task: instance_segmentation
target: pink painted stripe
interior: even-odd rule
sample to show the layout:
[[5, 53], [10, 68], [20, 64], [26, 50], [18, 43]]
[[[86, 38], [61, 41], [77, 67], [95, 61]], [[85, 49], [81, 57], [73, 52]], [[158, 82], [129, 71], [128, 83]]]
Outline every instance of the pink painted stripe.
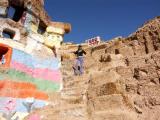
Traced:
[[14, 61], [12, 61], [11, 64], [11, 68], [12, 68], [25, 73], [30, 75], [35, 78], [45, 79], [47, 80], [51, 80], [51, 81], [60, 83], [61, 81], [60, 82], [62, 75], [61, 77], [61, 72], [58, 70], [41, 69], [33, 69], [21, 63]]

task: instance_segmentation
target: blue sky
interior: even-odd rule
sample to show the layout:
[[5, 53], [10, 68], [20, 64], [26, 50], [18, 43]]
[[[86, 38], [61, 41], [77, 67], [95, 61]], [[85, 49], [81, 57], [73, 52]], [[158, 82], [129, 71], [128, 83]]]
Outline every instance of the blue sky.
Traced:
[[120, 36], [126, 37], [127, 36], [133, 32], [139, 27], [146, 21], [160, 15], [160, 0], [45, 0], [45, 8], [50, 16], [51, 16], [52, 20], [56, 21], [67, 22], [71, 23], [72, 27], [72, 31], [64, 37], [65, 41], [71, 41], [77, 43], [85, 42], [85, 40], [96, 36], [100, 36], [104, 40], [108, 40], [115, 37]]

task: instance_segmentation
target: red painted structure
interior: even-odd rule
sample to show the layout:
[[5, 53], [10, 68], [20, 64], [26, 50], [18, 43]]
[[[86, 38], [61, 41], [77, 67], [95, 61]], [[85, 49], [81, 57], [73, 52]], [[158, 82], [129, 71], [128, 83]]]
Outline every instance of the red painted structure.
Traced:
[[5, 55], [5, 64], [2, 65], [2, 67], [9, 67], [11, 62], [12, 52], [12, 48], [6, 45], [0, 43], [0, 62], [2, 60], [2, 56]]

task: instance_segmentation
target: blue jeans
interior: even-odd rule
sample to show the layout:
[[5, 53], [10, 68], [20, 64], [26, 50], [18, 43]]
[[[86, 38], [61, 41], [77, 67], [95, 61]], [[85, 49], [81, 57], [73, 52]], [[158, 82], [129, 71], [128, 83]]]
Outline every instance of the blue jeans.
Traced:
[[79, 69], [81, 75], [82, 74], [84, 73], [83, 65], [84, 63], [84, 58], [82, 57], [78, 57], [78, 59], [80, 66], [80, 71]]
[[76, 75], [80, 74], [78, 75], [82, 75], [84, 72], [83, 66], [84, 60], [84, 58], [82, 57], [78, 57], [77, 59], [76, 57], [76, 62], [74, 68], [74, 74]]

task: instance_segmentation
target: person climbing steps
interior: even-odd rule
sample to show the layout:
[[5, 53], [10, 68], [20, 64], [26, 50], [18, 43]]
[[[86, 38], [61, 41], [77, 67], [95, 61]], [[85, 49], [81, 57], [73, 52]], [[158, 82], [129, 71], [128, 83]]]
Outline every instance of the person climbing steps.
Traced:
[[81, 45], [79, 45], [77, 51], [73, 52], [76, 56], [76, 58], [75, 65], [73, 67], [75, 76], [76, 74], [77, 76], [79, 71], [79, 75], [82, 75], [84, 72], [83, 66], [84, 68], [83, 63], [84, 65], [84, 55], [83, 57], [84, 53], [86, 56], [86, 53], [83, 49]]

